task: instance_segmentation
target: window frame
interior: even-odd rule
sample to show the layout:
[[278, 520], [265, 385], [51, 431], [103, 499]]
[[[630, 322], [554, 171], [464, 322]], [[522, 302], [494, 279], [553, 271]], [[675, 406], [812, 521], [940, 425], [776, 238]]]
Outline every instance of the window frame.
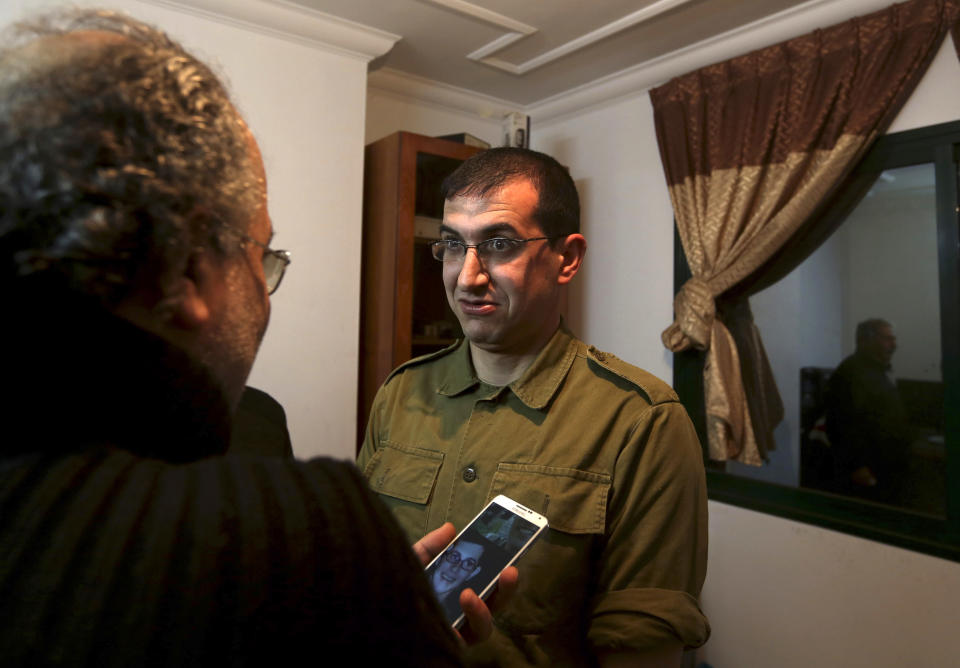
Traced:
[[[960, 178], [960, 120], [887, 135], [878, 139], [853, 172], [844, 190], [853, 192], [868, 179], [871, 183], [885, 169], [931, 163], [935, 166], [942, 361], [947, 489], [945, 518], [806, 488], [784, 485], [727, 474], [723, 462], [712, 462], [707, 456], [702, 376], [704, 352], [689, 350], [674, 354], [673, 379], [676, 390], [691, 416], [701, 439], [707, 471], [708, 497], [712, 500], [861, 537], [960, 562], [960, 199], [958, 185]], [[675, 294], [691, 275], [675, 225], [674, 238], [674, 290]], [[841, 197], [836, 206], [841, 212], [848, 213], [858, 204], [855, 197]]]

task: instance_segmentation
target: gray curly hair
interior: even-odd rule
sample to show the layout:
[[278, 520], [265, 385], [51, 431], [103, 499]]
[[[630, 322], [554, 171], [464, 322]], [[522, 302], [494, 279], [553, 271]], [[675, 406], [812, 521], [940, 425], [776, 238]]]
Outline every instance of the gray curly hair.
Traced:
[[[194, 248], [203, 247], [225, 253], [241, 243], [233, 229], [245, 233], [265, 187], [252, 165], [247, 131], [223, 84], [210, 69], [161, 31], [118, 13], [94, 10], [75, 10], [53, 14], [13, 27], [0, 54], [0, 281], [8, 286], [30, 276], [54, 277], [70, 288], [114, 304], [128, 294], [140, 273], [163, 275], [184, 264]], [[105, 39], [43, 39], [87, 35], [106, 32]]]

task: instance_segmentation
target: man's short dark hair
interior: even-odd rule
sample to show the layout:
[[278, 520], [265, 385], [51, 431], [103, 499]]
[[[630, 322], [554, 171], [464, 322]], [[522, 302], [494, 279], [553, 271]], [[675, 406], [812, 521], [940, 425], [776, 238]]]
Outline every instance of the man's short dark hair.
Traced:
[[858, 323], [856, 330], [856, 342], [858, 346], [862, 343], [877, 337], [880, 333], [881, 328], [888, 328], [893, 326], [888, 321], [878, 318], [871, 318]]
[[[0, 286], [39, 275], [112, 304], [127, 295], [139, 274], [160, 276], [181, 266], [198, 246], [221, 253], [238, 245], [237, 234], [228, 234], [227, 225], [245, 232], [263, 185], [252, 168], [247, 132], [225, 88], [211, 70], [159, 30], [117, 13], [76, 9], [53, 14], [11, 29], [0, 52], [0, 235]], [[89, 32], [110, 34], [95, 41]]]
[[577, 190], [567, 168], [548, 155], [527, 149], [508, 147], [502, 147], [485, 150], [469, 158], [442, 182], [441, 191], [444, 200], [460, 197], [482, 198], [517, 179], [529, 179], [538, 192], [538, 203], [534, 216], [546, 236], [559, 237], [580, 232], [580, 208]]

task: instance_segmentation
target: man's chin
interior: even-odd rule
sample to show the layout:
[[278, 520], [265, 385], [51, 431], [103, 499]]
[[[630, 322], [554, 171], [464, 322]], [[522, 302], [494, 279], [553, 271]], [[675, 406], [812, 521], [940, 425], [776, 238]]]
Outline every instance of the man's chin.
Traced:
[[489, 353], [497, 353], [507, 355], [515, 354], [526, 349], [522, 341], [515, 336], [511, 337], [508, 333], [498, 329], [487, 328], [474, 330], [464, 329], [464, 336], [473, 348]]
[[246, 388], [249, 375], [253, 364], [239, 364], [223, 366], [218, 366], [215, 361], [211, 361], [206, 364], [207, 369], [215, 381], [228, 405], [230, 412], [235, 412], [239, 405], [242, 396]]
[[485, 349], [489, 347], [495, 347], [499, 344], [502, 337], [498, 331], [488, 323], [478, 322], [474, 320], [468, 320], [467, 322], [461, 321], [461, 325], [465, 339], [475, 346]]

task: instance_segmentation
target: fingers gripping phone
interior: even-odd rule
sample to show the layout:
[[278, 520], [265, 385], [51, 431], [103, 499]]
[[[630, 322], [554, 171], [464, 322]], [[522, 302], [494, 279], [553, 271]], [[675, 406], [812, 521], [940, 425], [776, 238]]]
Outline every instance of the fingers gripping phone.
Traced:
[[470, 587], [484, 600], [493, 591], [502, 571], [516, 562], [548, 526], [547, 518], [500, 494], [488, 504], [425, 569], [428, 580], [440, 602], [448, 622], [456, 629], [464, 623], [464, 615], [459, 604], [460, 592]]

